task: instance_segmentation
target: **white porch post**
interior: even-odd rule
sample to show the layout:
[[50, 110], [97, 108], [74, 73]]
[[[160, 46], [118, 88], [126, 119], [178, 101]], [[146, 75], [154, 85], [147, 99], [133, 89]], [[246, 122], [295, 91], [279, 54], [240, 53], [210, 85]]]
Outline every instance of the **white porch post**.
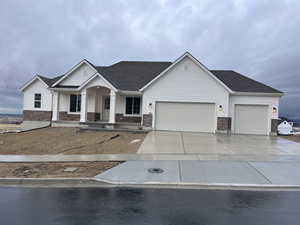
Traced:
[[52, 121], [58, 121], [59, 119], [59, 96], [60, 96], [59, 92], [55, 91], [53, 93], [52, 111], [53, 109], [52, 116]]
[[81, 107], [80, 118], [80, 122], [86, 122], [87, 120], [87, 91], [85, 90], [84, 89], [81, 93]]
[[116, 95], [115, 91], [111, 90], [110, 93], [110, 106], [109, 119], [109, 123], [115, 123], [115, 116], [116, 100]]

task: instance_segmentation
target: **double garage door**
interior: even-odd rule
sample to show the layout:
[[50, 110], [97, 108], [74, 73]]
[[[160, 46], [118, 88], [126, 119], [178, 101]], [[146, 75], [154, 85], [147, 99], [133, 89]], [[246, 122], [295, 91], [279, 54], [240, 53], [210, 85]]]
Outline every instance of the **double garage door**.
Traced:
[[215, 132], [215, 104], [199, 103], [191, 103], [169, 102], [157, 102], [156, 105], [155, 126], [156, 130], [184, 131], [201, 132]]
[[[215, 104], [201, 103], [192, 103], [170, 102], [156, 102], [155, 127], [156, 130], [181, 131], [204, 132], [215, 132], [216, 117], [215, 108]], [[268, 135], [268, 105], [235, 105], [234, 124], [234, 133], [239, 134], [249, 134]]]

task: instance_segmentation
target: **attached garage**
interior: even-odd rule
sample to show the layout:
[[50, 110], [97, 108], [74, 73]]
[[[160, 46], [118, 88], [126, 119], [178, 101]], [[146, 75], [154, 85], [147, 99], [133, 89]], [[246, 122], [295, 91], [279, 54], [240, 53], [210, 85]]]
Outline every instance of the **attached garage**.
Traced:
[[234, 133], [241, 134], [249, 134], [264, 135], [268, 135], [268, 106], [266, 105], [235, 105], [235, 110], [234, 129]]
[[215, 109], [215, 104], [205, 103], [193, 103], [171, 102], [156, 102], [155, 125], [155, 129], [158, 130], [181, 131], [204, 132], [215, 132], [215, 120], [216, 116]]

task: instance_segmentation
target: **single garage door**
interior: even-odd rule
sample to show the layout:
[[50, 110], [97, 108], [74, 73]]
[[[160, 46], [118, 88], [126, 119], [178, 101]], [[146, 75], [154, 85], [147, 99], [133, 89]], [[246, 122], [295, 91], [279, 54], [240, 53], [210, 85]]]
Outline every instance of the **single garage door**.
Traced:
[[235, 120], [234, 124], [235, 128], [235, 133], [242, 134], [250, 134], [267, 135], [268, 133], [268, 106], [260, 105], [236, 105], [235, 108]]
[[215, 122], [215, 104], [197, 103], [190, 103], [168, 102], [157, 102], [156, 105], [156, 113], [155, 118], [156, 130], [184, 131], [203, 132], [214, 132]]

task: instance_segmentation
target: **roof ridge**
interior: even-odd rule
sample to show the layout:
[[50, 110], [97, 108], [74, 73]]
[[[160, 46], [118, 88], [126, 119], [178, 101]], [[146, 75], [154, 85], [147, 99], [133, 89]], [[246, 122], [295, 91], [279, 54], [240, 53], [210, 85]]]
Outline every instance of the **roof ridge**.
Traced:
[[169, 61], [147, 61], [139, 60], [135, 60], [129, 61], [131, 60], [122, 60], [120, 61], [115, 63], [105, 67], [109, 67], [122, 63], [170, 63], [170, 64], [173, 62]]

